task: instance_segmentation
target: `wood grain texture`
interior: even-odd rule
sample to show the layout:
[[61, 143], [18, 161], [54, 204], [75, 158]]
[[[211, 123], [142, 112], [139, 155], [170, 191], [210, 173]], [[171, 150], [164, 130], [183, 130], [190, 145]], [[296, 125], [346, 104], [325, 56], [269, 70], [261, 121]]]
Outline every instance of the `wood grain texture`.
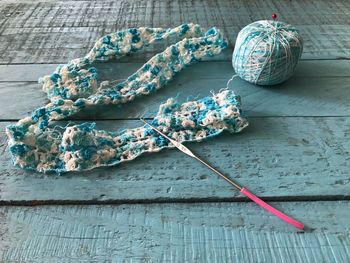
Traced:
[[[316, 0], [306, 2], [301, 0], [295, 1], [278, 1], [270, 0], [266, 1], [192, 0], [174, 1], [170, 0], [142, 1], [135, 0], [105, 1], [22, 1], [3, 1], [0, 7], [0, 63], [63, 63], [70, 59], [85, 55], [97, 39], [107, 33], [125, 28], [142, 26], [169, 27], [183, 23], [192, 22], [198, 23], [205, 27], [216, 26], [221, 29], [230, 42], [231, 51], [236, 37], [241, 28], [253, 21], [270, 18], [272, 12], [277, 12], [280, 19], [298, 27], [305, 42], [303, 59], [350, 58], [349, 48], [350, 34], [349, 28], [350, 4], [345, 0], [322, 1]], [[126, 58], [125, 61], [143, 61], [163, 49], [165, 45], [157, 45], [149, 49], [142, 54]], [[225, 52], [224, 55], [214, 59], [230, 60], [231, 52]]]
[[[350, 63], [346, 61], [302, 61], [295, 75], [288, 81], [280, 85], [269, 87], [261, 87], [250, 84], [238, 78], [234, 79], [229, 87], [242, 97], [243, 109], [248, 116], [350, 116]], [[231, 64], [227, 62], [201, 62], [192, 65], [176, 76], [174, 80], [152, 95], [138, 99], [130, 103], [118, 106], [112, 105], [108, 107], [94, 107], [76, 115], [72, 119], [126, 119], [144, 117], [153, 117], [158, 110], [160, 104], [169, 98], [179, 96], [179, 101], [186, 101], [187, 97], [201, 97], [208, 96], [212, 90], [216, 92], [225, 87], [227, 82], [234, 73]], [[0, 67], [0, 119], [11, 120], [25, 117], [37, 108], [47, 104], [46, 94], [41, 91], [41, 86], [36, 83], [37, 78], [53, 71], [56, 65], [12, 65]], [[118, 64], [111, 64], [98, 64], [101, 74], [100, 79], [124, 79], [142, 65], [138, 63]]]
[[[349, 162], [350, 158], [350, 118], [339, 117], [329, 118], [303, 118], [251, 118], [249, 127], [240, 134], [225, 134], [204, 142], [187, 144], [191, 149], [222, 171], [248, 187], [255, 193], [273, 200], [297, 200], [350, 198]], [[175, 149], [144, 155], [131, 162], [108, 168], [98, 168], [89, 172], [71, 173], [58, 176], [28, 172], [13, 167], [8, 151], [4, 151], [5, 141], [0, 145], [0, 162], [2, 166], [0, 170], [0, 199], [2, 203], [28, 204], [33, 200], [48, 202], [62, 202], [66, 203], [83, 202], [111, 202], [115, 203], [132, 202], [203, 200], [243, 200], [242, 196], [223, 180], [201, 165]], [[97, 128], [114, 130], [141, 126], [141, 121], [98, 121]], [[6, 138], [3, 133], [6, 123], [0, 123], [1, 138]]]
[[312, 228], [311, 232], [299, 233], [277, 218], [267, 213], [252, 203], [214, 203], [192, 204], [161, 204], [106, 206], [50, 206], [28, 207], [0, 207], [0, 224], [0, 258], [2, 262], [172, 262], [206, 262], [210, 263], [229, 262], [279, 262], [287, 263], [302, 262], [306, 263], [321, 262], [350, 262], [349, 201], [341, 202], [292, 202], [272, 203], [277, 207], [302, 221]]
[[[239, 0], [156, 0], [150, 1], [128, 0], [0, 0], [0, 262], [287, 262], [350, 262], [350, 180], [349, 175], [350, 153], [350, 2], [346, 0], [243, 1]], [[269, 18], [272, 12], [278, 13], [280, 20], [298, 26], [305, 41], [302, 60], [293, 78], [284, 84], [268, 88], [256, 87], [237, 78], [230, 85], [242, 98], [244, 112], [250, 116], [250, 127], [240, 134], [226, 134], [205, 142], [187, 144], [195, 152], [254, 192], [272, 203], [277, 208], [305, 223], [310, 228], [306, 233], [299, 232], [245, 199], [227, 183], [175, 149], [142, 156], [134, 161], [113, 167], [96, 169], [89, 172], [58, 175], [45, 175], [26, 171], [13, 167], [6, 145], [5, 126], [24, 116], [48, 101], [37, 82], [38, 77], [52, 72], [58, 64], [86, 54], [97, 39], [107, 33], [124, 28], [141, 26], [170, 27], [189, 21], [198, 23], [205, 27], [218, 26], [229, 40], [229, 48], [218, 56], [192, 66], [184, 71], [171, 83], [155, 94], [126, 105], [104, 109], [89, 109], [72, 119], [96, 119], [98, 128], [112, 130], [136, 127], [142, 124], [132, 118], [154, 116], [160, 103], [179, 94], [180, 101], [186, 100], [187, 96], [205, 96], [224, 87], [233, 73], [230, 61], [235, 38], [241, 28], [252, 21]], [[164, 49], [168, 42], [147, 48], [144, 52], [126, 57], [116, 63], [100, 64], [101, 79], [121, 79], [132, 73], [154, 54]]]
[[[350, 62], [345, 60], [303, 60], [298, 65], [294, 74], [295, 76], [300, 77], [350, 77]], [[45, 75], [53, 73], [56, 68], [59, 64], [10, 64], [8, 65], [0, 65], [0, 82], [37, 82], [39, 78]], [[181, 72], [179, 76], [195, 66], [190, 75], [196, 78], [205, 78], [222, 77], [222, 75], [229, 75], [234, 73], [230, 62], [203, 62], [194, 63]], [[109, 62], [107, 63], [97, 63], [96, 65], [99, 71], [98, 75], [100, 79], [114, 79], [129, 75], [142, 66], [143, 63], [132, 62], [130, 63], [126, 62], [122, 64], [114, 62]], [[204, 69], [208, 69], [208, 65], [213, 65], [212, 69], [207, 71], [203, 74]]]

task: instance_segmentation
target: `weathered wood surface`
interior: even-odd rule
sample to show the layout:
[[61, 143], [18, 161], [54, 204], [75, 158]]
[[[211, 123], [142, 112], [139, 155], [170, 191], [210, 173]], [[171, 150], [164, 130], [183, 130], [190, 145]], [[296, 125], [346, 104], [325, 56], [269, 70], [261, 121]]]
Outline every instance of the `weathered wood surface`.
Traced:
[[[237, 34], [242, 27], [256, 20], [269, 19], [272, 12], [277, 12], [280, 20], [285, 21], [298, 27], [305, 42], [303, 58], [307, 59], [342, 58], [350, 58], [349, 42], [350, 38], [349, 22], [350, 12], [350, 2], [345, 0], [322, 1], [316, 0], [306, 2], [302, 0], [294, 1], [236, 1], [224, 0], [220, 1], [212, 0], [205, 1], [193, 0], [174, 1], [170, 0], [144, 1], [130, 0], [114, 1], [110, 0], [106, 1], [95, 0], [91, 1], [13, 1], [5, 0], [0, 4], [0, 63], [63, 63], [70, 59], [87, 54], [88, 49], [92, 47], [95, 41], [103, 35], [123, 28], [144, 26], [165, 27], [170, 27], [191, 21], [200, 24], [204, 27], [216, 26], [221, 29], [230, 42], [231, 50]], [[126, 58], [125, 61], [134, 60], [143, 61], [155, 52], [163, 49], [165, 45], [158, 45], [151, 48], [146, 52], [133, 58]], [[231, 53], [226, 51], [219, 59], [229, 60]]]
[[[350, 179], [349, 173], [350, 155], [350, 29], [350, 2], [345, 0], [319, 1], [297, 1], [163, 0], [148, 1], [128, 0], [61, 0], [1, 0], [0, 8], [0, 262], [276, 262], [350, 262], [350, 223], [349, 219]], [[89, 172], [59, 175], [43, 175], [13, 167], [6, 145], [5, 126], [27, 115], [48, 101], [37, 82], [38, 77], [51, 73], [57, 65], [87, 53], [95, 41], [104, 34], [124, 28], [142, 26], [170, 27], [189, 21], [198, 23], [205, 27], [216, 26], [221, 29], [230, 42], [229, 48], [220, 55], [192, 66], [180, 73], [171, 83], [155, 94], [120, 107], [112, 106], [107, 109], [90, 109], [72, 119], [94, 119], [100, 129], [114, 130], [135, 127], [142, 124], [134, 118], [154, 116], [161, 102], [180, 93], [179, 100], [184, 101], [189, 96], [206, 96], [225, 87], [227, 80], [234, 74], [230, 61], [236, 35], [243, 26], [255, 20], [269, 18], [272, 12], [278, 13], [280, 19], [298, 27], [305, 41], [304, 52], [296, 73], [288, 82], [279, 86], [267, 88], [253, 86], [237, 78], [230, 85], [242, 98], [244, 111], [250, 118], [250, 126], [240, 134], [226, 134], [205, 142], [187, 144], [197, 153], [221, 170], [269, 201], [278, 208], [305, 223], [311, 230], [301, 233], [249, 202], [228, 184], [197, 163], [175, 150], [145, 155], [131, 162], [108, 168], [95, 169]], [[101, 79], [122, 79], [132, 73], [154, 54], [164, 49], [166, 43], [151, 47], [144, 51], [111, 63], [99, 65]], [[33, 207], [15, 205], [39, 205]]]
[[[238, 78], [234, 79], [229, 87], [242, 97], [243, 109], [248, 116], [350, 116], [350, 61], [301, 61], [295, 76], [285, 83], [274, 87], [261, 87], [250, 84]], [[179, 100], [185, 101], [189, 97], [202, 97], [210, 95], [211, 90], [216, 92], [225, 87], [228, 80], [234, 73], [230, 62], [201, 62], [192, 65], [176, 76], [173, 81], [155, 93], [121, 106], [112, 105], [108, 107], [88, 109], [72, 118], [78, 119], [121, 119], [145, 117], [153, 117], [158, 110], [160, 103], [164, 102], [170, 97], [179, 96]], [[10, 66], [0, 66], [0, 118], [7, 120], [19, 119], [25, 117], [35, 109], [47, 103], [46, 94], [41, 91], [41, 87], [37, 82], [38, 77], [52, 73], [56, 65], [12, 65]], [[124, 79], [142, 65], [138, 63], [116, 64], [107, 64], [99, 64], [102, 80], [109, 79]]]
[[[350, 117], [317, 118], [273, 118], [251, 118], [251, 126], [239, 134], [225, 134], [206, 142], [188, 144], [193, 150], [224, 172], [230, 175], [242, 184], [249, 186], [252, 191], [274, 200], [306, 200], [332, 198], [350, 198], [350, 188], [349, 170], [350, 152]], [[147, 154], [131, 162], [108, 168], [100, 168], [88, 172], [67, 174], [59, 176], [51, 175], [45, 176], [13, 167], [8, 152], [3, 150], [5, 146], [4, 140], [0, 148], [0, 162], [2, 166], [0, 173], [0, 202], [28, 203], [32, 200], [39, 200], [47, 202], [75, 202], [76, 200], [90, 202], [143, 202], [173, 200], [242, 200], [242, 196], [223, 180], [198, 163], [176, 150], [166, 150], [160, 153]], [[96, 124], [102, 129], [113, 130], [135, 127], [143, 124], [139, 121], [100, 121]], [[0, 123], [1, 138], [5, 138], [4, 127], [7, 123]]]
[[[346, 60], [302, 60], [297, 67], [294, 76], [303, 77], [350, 77], [350, 62]], [[0, 82], [37, 82], [39, 78], [45, 75], [53, 73], [53, 72], [59, 64], [9, 64], [7, 65], [0, 65]], [[178, 76], [186, 74], [188, 79], [193, 76], [193, 78], [212, 78], [214, 77], [219, 78], [223, 75], [229, 75], [233, 74], [233, 69], [230, 62], [209, 62], [202, 61], [193, 64], [182, 71]], [[95, 64], [99, 70], [98, 75], [100, 79], [112, 79], [130, 75], [132, 73], [144, 64], [140, 62], [126, 62], [121, 65], [117, 61], [105, 63], [101, 62]], [[216, 65], [210, 70], [206, 70], [205, 74], [203, 74], [203, 70], [207, 69], [210, 64]], [[192, 73], [185, 73], [191, 69]]]
[[340, 202], [285, 202], [273, 203], [275, 206], [306, 223], [313, 230], [303, 233], [299, 233], [275, 217], [266, 213], [254, 204], [250, 203], [157, 204], [106, 206], [50, 206], [28, 207], [0, 207], [0, 231], [2, 235], [0, 242], [0, 262], [7, 262], [206, 262], [210, 263], [233, 262], [304, 262], [308, 263], [321, 262], [350, 262], [350, 221], [349, 200]]

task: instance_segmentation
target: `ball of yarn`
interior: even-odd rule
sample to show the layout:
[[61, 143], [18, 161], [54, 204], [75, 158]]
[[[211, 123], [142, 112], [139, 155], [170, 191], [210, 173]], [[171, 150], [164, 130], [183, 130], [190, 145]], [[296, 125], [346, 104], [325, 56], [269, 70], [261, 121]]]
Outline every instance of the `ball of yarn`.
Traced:
[[302, 53], [303, 47], [303, 41], [296, 28], [283, 22], [262, 20], [249, 24], [240, 31], [237, 38], [232, 59], [232, 64], [238, 76], [245, 80], [254, 84], [263, 85], [273, 85], [281, 83], [291, 77], [294, 72]]

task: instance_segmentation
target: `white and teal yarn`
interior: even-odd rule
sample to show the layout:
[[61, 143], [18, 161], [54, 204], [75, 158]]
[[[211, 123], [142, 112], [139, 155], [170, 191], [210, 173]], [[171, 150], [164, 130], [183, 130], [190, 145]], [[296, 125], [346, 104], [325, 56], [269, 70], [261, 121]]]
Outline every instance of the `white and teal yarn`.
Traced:
[[237, 38], [233, 54], [232, 61], [233, 66], [237, 75], [248, 82], [259, 85], [273, 85], [281, 83], [291, 77], [294, 72], [302, 53], [303, 47], [303, 41], [296, 28], [288, 24], [278, 21], [271, 21], [263, 20], [249, 24], [240, 31]]
[[[55, 121], [67, 118], [88, 106], [115, 104], [130, 102], [137, 97], [150, 94], [166, 84], [178, 72], [191, 62], [199, 60], [205, 56], [211, 56], [219, 53], [228, 45], [217, 29], [212, 28], [205, 33], [199, 25], [191, 24], [185, 24], [172, 29], [150, 28], [134, 28], [121, 31], [102, 37], [85, 57], [72, 60], [67, 64], [59, 66], [54, 73], [41, 79], [43, 90], [47, 92], [50, 103], [34, 111], [31, 116], [23, 119], [14, 125], [7, 126], [6, 130], [10, 152], [14, 163], [22, 168], [42, 172], [59, 172], [88, 170], [97, 167], [114, 165], [121, 162], [131, 160], [145, 152], [156, 152], [164, 148], [173, 146], [146, 125], [133, 129], [128, 129], [118, 132], [111, 132], [95, 129], [95, 123], [86, 123], [64, 127], [49, 125]], [[238, 132], [247, 126], [247, 121], [241, 115], [240, 99], [232, 91], [225, 89], [220, 92], [196, 101], [190, 101], [180, 105], [173, 98], [161, 105], [158, 113], [152, 122], [156, 126], [171, 137], [179, 141], [199, 141], [219, 134], [223, 131]], [[172, 35], [184, 38], [153, 57], [137, 71], [122, 82], [115, 85], [111, 82], [105, 81], [99, 83], [97, 69], [91, 66], [94, 62], [107, 60], [137, 51], [154, 42], [163, 40]]]

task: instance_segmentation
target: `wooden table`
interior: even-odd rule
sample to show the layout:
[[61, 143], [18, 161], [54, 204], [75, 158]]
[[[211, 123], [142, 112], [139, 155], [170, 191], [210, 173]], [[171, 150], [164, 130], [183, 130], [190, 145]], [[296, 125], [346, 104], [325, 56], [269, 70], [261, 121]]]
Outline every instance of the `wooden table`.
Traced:
[[[346, 0], [320, 1], [288, 1], [170, 0], [138, 1], [134, 0], [112, 1], [1, 0], [0, 5], [0, 200], [0, 262], [164, 262], [350, 262], [350, 61], [350, 2]], [[230, 85], [242, 98], [244, 111], [249, 117], [250, 127], [239, 134], [226, 134], [202, 143], [188, 144], [191, 148], [207, 160], [278, 208], [305, 223], [311, 230], [299, 232], [247, 200], [224, 181], [202, 166], [176, 150], [169, 150], [143, 156], [134, 161], [113, 167], [81, 173], [70, 173], [59, 176], [27, 172], [13, 166], [8, 151], [4, 128], [48, 102], [37, 81], [38, 77], [51, 73], [58, 64], [86, 54], [96, 40], [105, 34], [124, 28], [141, 26], [170, 27], [191, 21], [206, 27], [217, 25], [230, 40], [229, 48], [221, 55], [193, 65], [178, 75], [172, 82], [157, 93], [129, 104], [77, 115], [76, 120], [95, 120], [99, 128], [114, 130], [140, 126], [139, 116], [153, 117], [161, 102], [180, 93], [179, 99], [183, 101], [190, 95], [205, 96], [224, 87], [233, 73], [230, 60], [235, 38], [241, 28], [252, 21], [269, 18], [272, 12], [278, 13], [280, 19], [298, 27], [305, 41], [304, 52], [296, 73], [287, 83], [274, 87], [257, 87], [237, 78]], [[124, 79], [164, 46], [158, 45], [138, 54], [112, 63], [101, 65], [103, 78]]]

